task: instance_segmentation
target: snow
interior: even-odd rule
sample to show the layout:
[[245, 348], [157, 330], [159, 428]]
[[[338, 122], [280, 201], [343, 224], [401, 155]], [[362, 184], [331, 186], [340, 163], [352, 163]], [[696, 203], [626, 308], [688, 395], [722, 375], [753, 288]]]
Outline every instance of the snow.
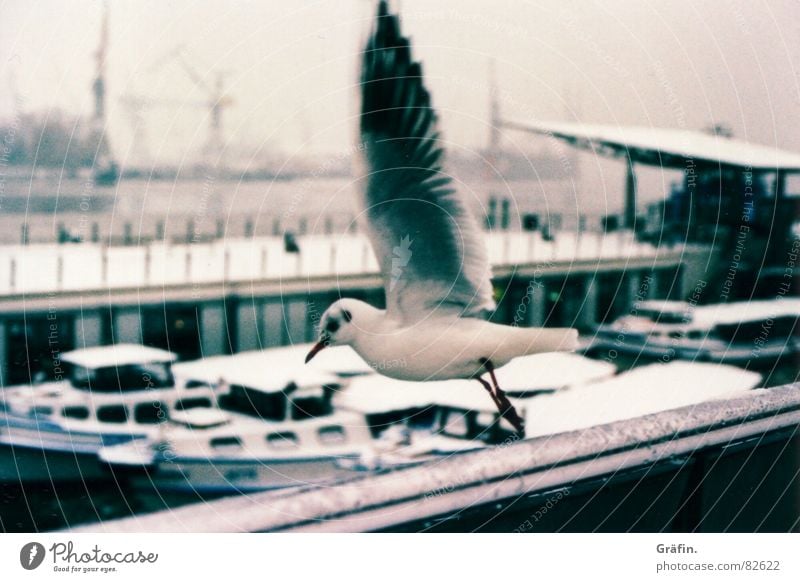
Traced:
[[[167, 286], [257, 281], [280, 281], [289, 278], [343, 277], [378, 274], [378, 266], [367, 236], [359, 234], [309, 235], [297, 239], [302, 252], [298, 254], [285, 253], [282, 237], [270, 237], [239, 239], [229, 238], [206, 243], [184, 244], [151, 243], [138, 246], [107, 247], [93, 243], [58, 245], [13, 245], [0, 248], [0, 296], [67, 291], [154, 288]], [[534, 264], [657, 255], [657, 249], [649, 244], [636, 242], [630, 233], [589, 233], [559, 232], [554, 241], [545, 241], [539, 232], [487, 232], [490, 261], [494, 267]]]
[[[410, 382], [374, 375], [355, 379], [337, 397], [337, 406], [363, 413], [376, 413], [425, 407], [436, 404], [469, 410], [496, 411], [495, 405], [483, 387], [476, 380], [456, 380], [425, 382]], [[597, 361], [575, 354], [553, 353], [518, 358], [496, 371], [499, 384], [507, 392], [533, 392], [539, 390], [557, 390], [572, 386], [590, 384], [612, 376], [616, 370], [612, 364]]]
[[750, 321], [756, 321], [785, 316], [800, 317], [800, 298], [784, 297], [780, 299], [723, 303], [696, 307], [692, 313], [692, 323], [698, 327], [709, 328], [719, 324], [726, 324]]
[[608, 378], [616, 374], [616, 367], [611, 363], [595, 360], [573, 353], [557, 352], [519, 357], [496, 371], [499, 385], [508, 393], [529, 392], [544, 390], [557, 390], [576, 385], [586, 384]]
[[773, 170], [800, 170], [800, 154], [795, 152], [696, 131], [664, 128], [574, 123], [533, 123], [522, 121], [508, 123], [509, 126], [557, 137], [588, 141], [598, 145], [607, 144], [626, 150], [644, 150], [651, 154], [664, 154], [689, 159], [756, 169]]
[[667, 364], [656, 364], [640, 367], [605, 381], [560, 392], [555, 394], [536, 397], [526, 409], [527, 437], [533, 437], [583, 429], [598, 425], [691, 405], [711, 400], [737, 396], [744, 392], [752, 389], [760, 383], [761, 377], [758, 373], [720, 364], [675, 361]]
[[61, 358], [63, 361], [91, 369], [129, 365], [143, 363], [164, 363], [176, 361], [177, 355], [167, 351], [135, 344], [115, 344], [115, 345], [86, 348], [64, 353]]
[[[332, 374], [310, 366], [304, 366], [301, 358], [293, 357], [294, 353], [282, 348], [241, 352], [235, 355], [215, 356], [195, 361], [174, 365], [174, 375], [184, 380], [194, 380], [214, 384], [223, 381], [229, 385], [239, 385], [266, 392], [279, 392], [285, 390], [290, 384], [294, 384], [300, 389], [340, 384], [339, 378]], [[300, 350], [294, 350], [298, 355]]]

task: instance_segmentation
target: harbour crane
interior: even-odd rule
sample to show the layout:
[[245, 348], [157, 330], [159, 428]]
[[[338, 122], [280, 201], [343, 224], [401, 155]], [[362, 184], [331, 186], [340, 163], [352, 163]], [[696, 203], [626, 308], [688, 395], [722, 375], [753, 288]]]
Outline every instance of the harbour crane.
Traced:
[[[180, 45], [167, 54], [166, 58], [160, 59], [150, 70], [160, 69], [169, 62], [176, 61], [195, 86], [205, 94], [206, 98], [204, 105], [209, 110], [209, 131], [206, 143], [204, 147], [204, 157], [207, 163], [212, 161], [212, 157], [216, 152], [218, 164], [222, 164], [221, 156], [223, 151], [223, 113], [225, 109], [233, 105], [234, 101], [225, 88], [225, 81], [226, 71], [215, 71], [213, 82], [208, 80], [208, 75], [201, 74], [188, 58], [184, 46]], [[153, 103], [164, 100], [149, 100]]]

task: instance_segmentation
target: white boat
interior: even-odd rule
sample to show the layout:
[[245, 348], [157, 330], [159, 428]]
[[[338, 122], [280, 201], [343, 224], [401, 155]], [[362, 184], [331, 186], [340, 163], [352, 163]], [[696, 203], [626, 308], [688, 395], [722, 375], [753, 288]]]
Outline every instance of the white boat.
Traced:
[[644, 301], [636, 303], [630, 314], [610, 324], [598, 326], [595, 336], [588, 347], [589, 351], [602, 350], [660, 359], [665, 362], [675, 359], [698, 361], [722, 362], [753, 367], [772, 364], [777, 360], [800, 353], [800, 298], [785, 297], [772, 300], [758, 300], [697, 306], [686, 302], [664, 301]]
[[576, 386], [556, 394], [540, 396], [526, 411], [527, 436], [531, 438], [582, 429], [718, 399], [731, 398], [758, 387], [762, 380], [761, 374], [725, 364], [675, 361], [668, 363], [656, 363], [636, 368], [604, 381], [590, 385]]
[[[433, 457], [452, 454], [481, 447], [512, 442], [518, 439], [512, 426], [500, 416], [494, 403], [481, 385], [473, 380], [453, 380], [423, 383], [402, 381], [380, 376], [356, 378], [335, 400], [335, 407], [364, 415], [377, 442], [360, 460], [363, 469], [395, 467], [429, 460]], [[557, 394], [576, 386], [591, 386], [613, 377], [616, 372], [614, 365], [571, 353], [546, 353], [518, 358], [496, 371], [499, 385], [508, 393], [521, 415], [547, 394]]]
[[219, 408], [214, 410], [192, 410], [173, 414], [155, 438], [107, 447], [99, 451], [99, 458], [119, 476], [126, 472], [130, 483], [136, 487], [154, 488], [161, 491], [213, 494], [264, 490], [321, 483], [351, 474], [348, 461], [359, 458], [372, 439], [363, 415], [332, 409], [332, 397], [342, 387], [339, 376], [302, 365], [302, 352], [297, 350], [298, 363], [285, 348], [210, 358], [180, 365], [176, 372], [190, 382], [217, 382]]
[[[665, 364], [652, 364], [595, 382], [578, 384], [532, 398], [511, 398], [526, 420], [526, 438], [539, 437], [587, 428], [716, 399], [732, 397], [757, 387], [762, 379], [761, 374], [722, 364], [682, 362], [678, 361]], [[479, 386], [476, 392], [470, 384], [460, 381], [434, 383], [425, 390], [426, 385], [404, 386], [390, 379], [382, 384], [374, 398], [393, 392], [402, 393], [395, 400], [395, 405], [407, 407], [404, 417], [384, 427], [384, 447], [366, 452], [360, 464], [367, 469], [388, 469], [431, 461], [464, 451], [510, 443], [516, 440], [513, 429], [501, 418]], [[353, 401], [344, 405], [367, 411], [371, 404], [361, 402], [368, 390], [368, 379], [351, 386]]]
[[205, 384], [175, 385], [171, 367], [177, 356], [167, 351], [131, 344], [118, 344], [110, 346], [81, 349], [62, 354], [61, 359], [65, 374], [59, 381], [36, 385], [12, 387], [2, 390], [2, 411], [0, 415], [0, 481], [7, 482], [90, 480], [109, 476], [97, 461], [96, 454], [103, 446], [156, 435], [160, 424], [175, 412], [192, 408], [213, 406], [216, 396], [212, 388]]

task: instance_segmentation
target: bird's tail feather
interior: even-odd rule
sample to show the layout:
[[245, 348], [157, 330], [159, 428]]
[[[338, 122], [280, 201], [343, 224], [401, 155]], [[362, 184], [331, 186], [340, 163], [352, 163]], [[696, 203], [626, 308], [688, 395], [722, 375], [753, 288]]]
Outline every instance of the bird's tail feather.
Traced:
[[578, 347], [578, 330], [571, 328], [538, 328], [536, 329], [529, 329], [532, 335], [526, 353], [528, 355], [542, 353], [562, 351], [575, 351]]

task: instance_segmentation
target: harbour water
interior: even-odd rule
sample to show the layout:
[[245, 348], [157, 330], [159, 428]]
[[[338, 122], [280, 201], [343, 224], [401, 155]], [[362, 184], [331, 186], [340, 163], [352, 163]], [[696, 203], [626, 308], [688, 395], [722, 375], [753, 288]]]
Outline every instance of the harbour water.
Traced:
[[[330, 233], [356, 229], [357, 190], [361, 186], [348, 177], [297, 177], [289, 179], [225, 180], [212, 177], [174, 180], [164, 179], [123, 179], [114, 187], [96, 186], [90, 179], [64, 178], [51, 174], [33, 178], [21, 176], [5, 178], [3, 195], [0, 199], [0, 244], [19, 244], [24, 238], [31, 243], [57, 241], [62, 230], [67, 239], [94, 240], [133, 244], [138, 241], [164, 238], [177, 241], [200, 240], [212, 237], [234, 237], [283, 234], [286, 230], [298, 233]], [[599, 212], [586, 213], [585, 208], [596, 208], [596, 205], [584, 205], [570, 193], [572, 185], [563, 179], [544, 182], [535, 179], [509, 181], [488, 181], [478, 178], [462, 184], [477, 216], [485, 217], [491, 212], [495, 214], [495, 227], [519, 228], [526, 214], [537, 214], [541, 223], [574, 230], [580, 221], [586, 228], [596, 230], [601, 225]]]

